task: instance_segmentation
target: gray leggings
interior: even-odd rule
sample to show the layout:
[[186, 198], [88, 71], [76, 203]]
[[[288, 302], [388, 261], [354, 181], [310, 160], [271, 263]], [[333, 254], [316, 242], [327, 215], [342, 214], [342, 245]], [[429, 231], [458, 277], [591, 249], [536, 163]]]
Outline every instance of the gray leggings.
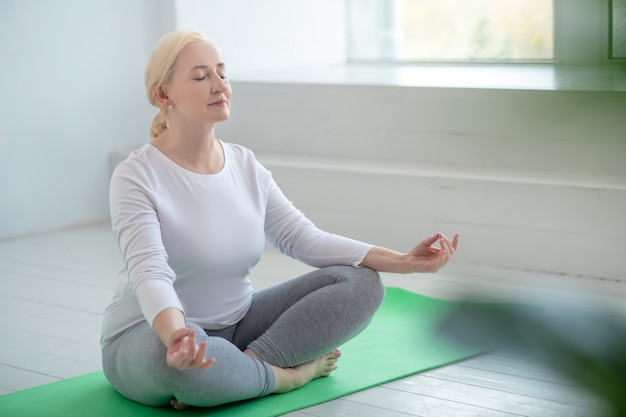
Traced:
[[[216, 362], [210, 369], [180, 371], [167, 365], [165, 361], [166, 349], [146, 321], [127, 330], [104, 346], [102, 356], [104, 373], [111, 384], [123, 395], [137, 402], [153, 406], [166, 406], [173, 397], [187, 404], [200, 407], [212, 406], [267, 395], [274, 389], [274, 374], [269, 364], [284, 368], [298, 365], [318, 357], [351, 339], [368, 325], [384, 297], [384, 288], [377, 272], [367, 268], [355, 268], [347, 266], [334, 266], [320, 269], [267, 289], [255, 293], [249, 311], [239, 323], [220, 331], [206, 331], [191, 323], [186, 324], [196, 329], [198, 343], [205, 339], [208, 343], [207, 357], [216, 357]], [[260, 359], [253, 358], [243, 353], [247, 347], [256, 352]]]

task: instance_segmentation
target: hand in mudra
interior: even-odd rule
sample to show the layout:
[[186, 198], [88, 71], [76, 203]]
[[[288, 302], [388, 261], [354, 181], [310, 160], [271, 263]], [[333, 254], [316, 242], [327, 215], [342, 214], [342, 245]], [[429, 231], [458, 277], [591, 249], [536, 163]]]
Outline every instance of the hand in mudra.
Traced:
[[[450, 259], [452, 255], [457, 249], [459, 241], [459, 233], [455, 234], [452, 241], [451, 241], [441, 233], [437, 233], [424, 239], [415, 246], [410, 252], [405, 255], [403, 270], [407, 273], [418, 272], [436, 272], [446, 264]], [[432, 246], [439, 240], [440, 248]]]
[[184, 328], [175, 332], [172, 337], [173, 341], [168, 348], [166, 358], [167, 364], [170, 366], [180, 370], [184, 370], [197, 368], [202, 369], [209, 369], [215, 362], [215, 358], [206, 359], [205, 356], [207, 349], [207, 345], [206, 341], [201, 342], [199, 346], [196, 342], [195, 333], [194, 329]]

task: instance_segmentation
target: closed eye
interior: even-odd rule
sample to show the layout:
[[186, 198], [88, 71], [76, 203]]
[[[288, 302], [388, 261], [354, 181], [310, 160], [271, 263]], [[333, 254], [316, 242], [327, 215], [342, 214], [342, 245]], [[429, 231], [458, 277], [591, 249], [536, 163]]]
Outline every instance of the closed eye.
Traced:
[[[193, 79], [197, 81], [202, 81], [206, 79], [208, 77], [204, 76], [202, 77], [197, 77]], [[226, 79], [229, 78], [225, 75], [220, 75], [218, 76], [222, 79]]]

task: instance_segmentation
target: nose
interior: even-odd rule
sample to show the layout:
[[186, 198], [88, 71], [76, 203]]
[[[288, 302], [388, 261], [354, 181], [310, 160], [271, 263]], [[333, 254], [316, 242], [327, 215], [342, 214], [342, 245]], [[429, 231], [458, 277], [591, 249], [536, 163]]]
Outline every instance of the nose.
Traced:
[[226, 79], [225, 79], [220, 76], [216, 76], [215, 78], [214, 76], [214, 81], [211, 86], [211, 89], [213, 93], [220, 93], [226, 90], [227, 88], [227, 83]]

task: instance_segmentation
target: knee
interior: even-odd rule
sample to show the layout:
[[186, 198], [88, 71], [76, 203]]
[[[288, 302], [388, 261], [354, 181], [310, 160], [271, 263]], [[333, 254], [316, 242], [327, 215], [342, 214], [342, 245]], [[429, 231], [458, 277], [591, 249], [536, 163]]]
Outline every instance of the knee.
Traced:
[[359, 287], [363, 288], [369, 300], [378, 306], [382, 303], [385, 295], [385, 288], [380, 274], [376, 271], [366, 267], [358, 268], [359, 274]]
[[385, 288], [379, 273], [372, 269], [365, 267], [356, 268], [351, 266], [334, 266], [325, 268], [329, 277], [333, 277], [333, 284], [340, 284], [345, 290], [345, 296], [352, 300], [359, 300], [358, 304], [368, 308], [377, 309], [383, 301], [385, 294]]
[[385, 288], [380, 275], [378, 272], [372, 269], [365, 267], [356, 268], [348, 266], [349, 267], [338, 267], [342, 269], [342, 274], [345, 279], [350, 282], [351, 289], [350, 294], [351, 297], [358, 298], [362, 301], [367, 301], [367, 304], [374, 306], [374, 308], [378, 308], [382, 302], [385, 294]]

